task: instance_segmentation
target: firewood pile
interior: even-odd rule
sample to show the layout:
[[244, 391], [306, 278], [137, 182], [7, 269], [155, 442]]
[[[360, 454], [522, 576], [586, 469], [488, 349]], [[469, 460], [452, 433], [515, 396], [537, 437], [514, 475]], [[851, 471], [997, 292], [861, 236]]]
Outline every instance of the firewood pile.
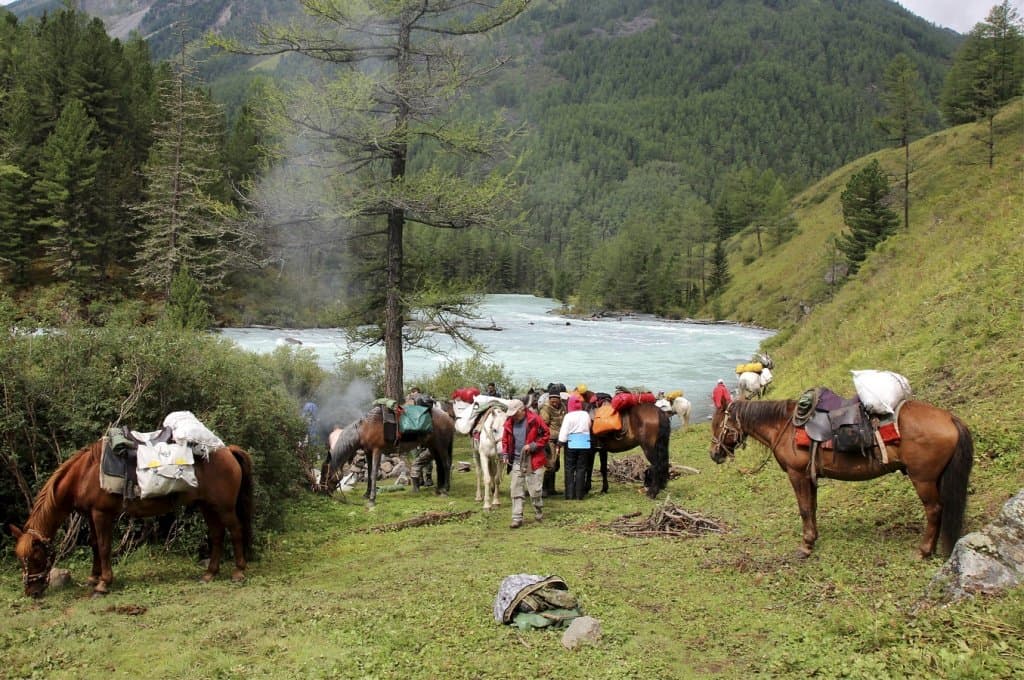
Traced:
[[641, 513], [634, 513], [620, 517], [605, 526], [621, 535], [633, 537], [650, 537], [691, 538], [710, 533], [726, 533], [729, 529], [725, 524], [717, 520], [686, 510], [667, 499], [664, 503], [656, 507], [646, 519], [637, 519]]
[[[644, 454], [634, 454], [621, 458], [614, 458], [609, 455], [608, 468], [608, 475], [611, 480], [625, 483], [644, 482], [644, 474], [649, 464]], [[674, 464], [670, 464], [669, 473], [669, 479], [675, 479], [684, 474], [699, 474], [699, 470], [686, 466]]]

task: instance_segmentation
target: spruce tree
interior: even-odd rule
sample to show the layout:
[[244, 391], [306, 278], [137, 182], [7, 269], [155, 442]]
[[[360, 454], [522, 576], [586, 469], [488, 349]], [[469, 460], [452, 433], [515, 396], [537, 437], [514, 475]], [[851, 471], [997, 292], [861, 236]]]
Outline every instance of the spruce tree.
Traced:
[[144, 170], [145, 188], [143, 200], [135, 206], [142, 232], [136, 256], [136, 280], [144, 289], [165, 299], [170, 295], [171, 282], [180, 270], [186, 269], [204, 292], [217, 289], [226, 276], [247, 261], [252, 245], [234, 206], [217, 198], [224, 182], [219, 141], [223, 120], [219, 111], [192, 83], [195, 70], [182, 51], [179, 60], [166, 70], [159, 87], [159, 101], [165, 117], [157, 121], [152, 132], [154, 141]]
[[843, 219], [850, 232], [840, 238], [838, 246], [848, 260], [850, 274], [855, 273], [874, 247], [894, 233], [899, 223], [899, 217], [888, 207], [891, 198], [888, 178], [877, 160], [872, 160], [869, 164], [851, 177], [840, 197]]
[[31, 221], [40, 232], [40, 240], [54, 275], [57, 279], [74, 284], [82, 291], [90, 291], [98, 281], [100, 275], [99, 250], [93, 229], [95, 222], [94, 211], [98, 201], [97, 172], [104, 153], [94, 143], [98, 125], [88, 116], [84, 103], [73, 98], [64, 108], [53, 131], [44, 144], [39, 166], [40, 174], [33, 187], [34, 202], [41, 216]]

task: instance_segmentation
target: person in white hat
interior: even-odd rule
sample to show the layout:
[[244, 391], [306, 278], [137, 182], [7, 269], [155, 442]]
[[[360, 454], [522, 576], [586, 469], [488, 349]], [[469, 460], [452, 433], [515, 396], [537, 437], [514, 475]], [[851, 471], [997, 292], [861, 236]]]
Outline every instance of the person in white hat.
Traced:
[[543, 482], [547, 459], [546, 448], [550, 435], [548, 427], [537, 413], [527, 410], [521, 400], [515, 399], [510, 402], [507, 408], [508, 417], [505, 423], [502, 440], [502, 459], [510, 468], [510, 491], [512, 503], [512, 519], [510, 527], [514, 529], [522, 526], [525, 494], [529, 493], [537, 522], [543, 521]]
[[732, 400], [732, 396], [723, 379], [719, 379], [712, 393], [712, 400], [716, 409], [724, 409]]

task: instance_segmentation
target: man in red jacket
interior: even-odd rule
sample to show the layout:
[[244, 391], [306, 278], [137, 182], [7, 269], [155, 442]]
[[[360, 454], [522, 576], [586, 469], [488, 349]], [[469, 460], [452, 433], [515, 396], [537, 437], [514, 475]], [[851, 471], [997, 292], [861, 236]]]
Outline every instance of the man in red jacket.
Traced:
[[724, 409], [732, 400], [732, 396], [722, 379], [719, 379], [712, 393], [712, 398], [716, 409]]
[[502, 459], [510, 468], [510, 488], [512, 503], [512, 520], [510, 527], [514, 529], [522, 526], [525, 492], [529, 493], [534, 508], [536, 521], [540, 522], [543, 518], [543, 482], [546, 460], [546, 448], [549, 438], [549, 429], [539, 415], [526, 409], [522, 401], [512, 400], [507, 409], [508, 418], [505, 423], [502, 440]]

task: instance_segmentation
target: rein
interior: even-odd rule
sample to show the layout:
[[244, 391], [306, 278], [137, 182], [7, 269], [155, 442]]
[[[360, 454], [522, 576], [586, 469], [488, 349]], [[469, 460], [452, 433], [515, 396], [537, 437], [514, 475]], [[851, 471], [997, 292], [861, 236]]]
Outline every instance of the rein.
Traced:
[[[734, 456], [736, 449], [745, 445], [747, 435], [738, 425], [734, 426], [731, 424], [732, 416], [730, 410], [732, 406], [732, 401], [725, 407], [723, 420], [717, 435], [713, 433], [712, 440], [716, 448], [725, 450], [728, 455]], [[736, 434], [735, 442], [730, 449], [725, 443], [725, 437], [730, 434]]]
[[35, 537], [43, 546], [45, 553], [45, 561], [46, 565], [43, 571], [29, 574], [27, 560], [23, 565], [23, 584], [27, 586], [35, 583], [44, 581], [48, 582], [49, 574], [53, 561], [54, 552], [52, 540], [44, 536], [35, 529], [26, 529], [25, 532]]

